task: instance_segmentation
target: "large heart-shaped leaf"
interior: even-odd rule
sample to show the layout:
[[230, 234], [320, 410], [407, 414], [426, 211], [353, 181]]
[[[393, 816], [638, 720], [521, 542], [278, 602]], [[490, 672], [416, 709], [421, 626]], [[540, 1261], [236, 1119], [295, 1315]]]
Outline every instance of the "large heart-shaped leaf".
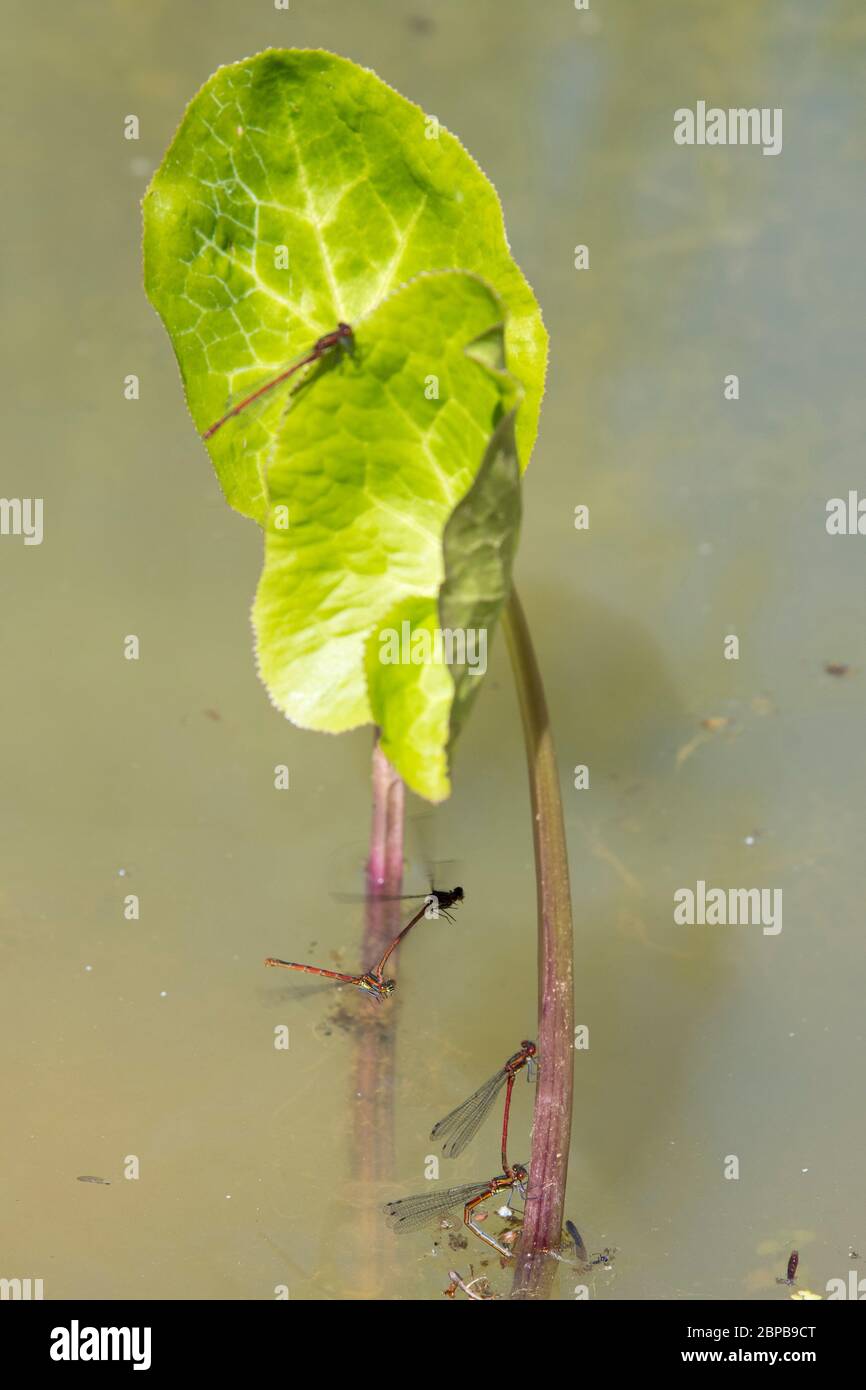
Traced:
[[[193, 420], [201, 433], [223, 415], [231, 398], [256, 388], [343, 320], [355, 326], [400, 285], [421, 272], [449, 268], [475, 271], [487, 280], [505, 303], [507, 362], [526, 390], [517, 425], [517, 451], [525, 467], [537, 430], [547, 342], [535, 297], [509, 252], [496, 191], [455, 137], [370, 72], [324, 51], [274, 50], [217, 71], [194, 98], [144, 199], [145, 280], [149, 296], [166, 324], [177, 356]], [[281, 387], [262, 398], [262, 413], [245, 412], [214, 434], [207, 445], [227, 498], [237, 509], [263, 523], [267, 509], [267, 459], [286, 404], [286, 392]]]

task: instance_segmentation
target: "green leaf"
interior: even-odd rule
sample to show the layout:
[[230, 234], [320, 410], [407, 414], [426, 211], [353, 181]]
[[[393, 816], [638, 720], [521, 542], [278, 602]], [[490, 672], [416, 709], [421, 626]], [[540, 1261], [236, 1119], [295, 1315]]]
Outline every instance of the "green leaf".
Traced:
[[493, 435], [473, 487], [451, 516], [444, 535], [445, 578], [439, 595], [439, 620], [443, 630], [484, 634], [484, 653], [477, 650], [466, 653], [473, 659], [448, 666], [456, 689], [450, 715], [450, 745], [462, 728], [486, 670], [490, 643], [500, 612], [508, 599], [521, 515], [521, 485], [515, 433], [515, 414], [505, 415]]
[[[144, 259], [146, 291], [171, 335], [195, 426], [202, 433], [224, 414], [229, 404], [276, 375], [342, 320], [355, 327], [402, 284], [422, 271], [465, 268], [484, 276], [505, 304], [507, 362], [526, 390], [517, 425], [517, 451], [525, 467], [537, 431], [547, 340], [534, 295], [510, 254], [496, 192], [456, 138], [370, 72], [322, 51], [273, 50], [216, 72], [192, 101], [144, 200]], [[267, 510], [267, 463], [290, 391], [285, 384], [262, 396], [260, 412], [244, 411], [215, 433], [207, 445], [226, 497], [239, 511], [263, 523]]]
[[[379, 725], [382, 750], [407, 784], [418, 794], [437, 802], [450, 792], [448, 754], [450, 713], [454, 696], [454, 684], [444, 660], [435, 658], [435, 635], [440, 625], [436, 598], [406, 600], [391, 609], [366, 644], [364, 659], [371, 705]], [[434, 659], [416, 663], [384, 664], [381, 659], [383, 639], [393, 633], [401, 645], [427, 638]]]
[[[450, 793], [449, 775], [453, 746], [486, 672], [490, 643], [501, 610], [510, 592], [512, 563], [517, 543], [521, 507], [520, 474], [515, 445], [514, 411], [504, 416], [492, 436], [473, 486], [449, 518], [443, 537], [444, 576], [438, 599], [412, 599], [396, 605], [366, 644], [365, 666], [373, 718], [380, 727], [382, 749], [412, 789], [434, 802]], [[413, 641], [416, 633], [428, 633], [435, 653], [434, 634], [441, 634], [440, 651], [451, 655], [427, 662], [386, 665], [381, 662], [382, 632], [403, 633], [406, 623]]]
[[[253, 612], [260, 672], [276, 705], [301, 727], [338, 732], [375, 719], [382, 725], [389, 757], [410, 786], [435, 800], [448, 793], [447, 758], [455, 683], [446, 663], [390, 662], [385, 644], [389, 630], [400, 632], [403, 621], [432, 632], [439, 624], [439, 595], [445, 582], [447, 613], [492, 619], [508, 582], [503, 564], [495, 577], [488, 556], [495, 550], [510, 561], [513, 545], [501, 535], [486, 547], [470, 533], [479, 526], [514, 527], [518, 511], [514, 497], [502, 493], [500, 516], [491, 490], [504, 486], [507, 456], [516, 471], [512, 429], [499, 430], [500, 421], [512, 418], [521, 393], [513, 377], [492, 363], [502, 360], [502, 303], [475, 275], [442, 271], [414, 279], [357, 324], [352, 350], [323, 360], [283, 418], [268, 467], [270, 505], [266, 527], [265, 564]], [[453, 546], [465, 544], [485, 562], [479, 571], [458, 559]], [[447, 570], [445, 552], [449, 523], [457, 527]]]

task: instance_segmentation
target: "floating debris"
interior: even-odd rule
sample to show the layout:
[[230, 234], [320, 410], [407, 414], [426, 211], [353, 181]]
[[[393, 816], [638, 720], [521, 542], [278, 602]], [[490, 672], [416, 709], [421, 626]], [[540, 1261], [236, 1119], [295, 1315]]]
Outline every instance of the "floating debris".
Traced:
[[848, 664], [840, 663], [828, 663], [823, 667], [826, 674], [836, 677], [845, 677], [850, 673], [851, 669]]
[[99, 1176], [83, 1175], [76, 1178], [77, 1182], [105, 1185], [111, 1185], [110, 1181]]
[[[444, 1296], [453, 1299], [458, 1289], [462, 1290], [469, 1298], [475, 1301], [489, 1301], [497, 1297], [490, 1289], [489, 1282], [485, 1276], [471, 1277], [467, 1284], [456, 1270], [449, 1270], [449, 1278], [451, 1282], [443, 1292]], [[478, 1286], [479, 1291], [475, 1292], [475, 1286]]]
[[799, 1262], [799, 1252], [796, 1250], [792, 1250], [788, 1261], [786, 1277], [776, 1279], [777, 1284], [792, 1286], [796, 1280], [797, 1269]]
[[712, 737], [725, 731], [729, 731], [733, 737], [738, 732], [735, 721], [732, 717], [722, 716], [709, 716], [700, 721], [700, 731], [678, 749], [675, 758], [675, 766], [677, 770], [692, 754]]

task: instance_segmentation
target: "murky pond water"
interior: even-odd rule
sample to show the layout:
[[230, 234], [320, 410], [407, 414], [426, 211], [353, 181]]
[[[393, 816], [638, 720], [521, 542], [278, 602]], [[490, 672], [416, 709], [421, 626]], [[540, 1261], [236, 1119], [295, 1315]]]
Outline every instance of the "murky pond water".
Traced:
[[[866, 649], [864, 537], [828, 538], [824, 505], [862, 480], [864, 134], [859, 112], [866, 65], [866, 22], [856, 0], [593, 5], [591, 14], [529, 0], [293, 6], [287, 14], [224, 0], [206, 7], [103, 1], [57, 11], [17, 7], [14, 40], [39, 63], [16, 61], [9, 83], [19, 120], [6, 148], [17, 193], [7, 207], [5, 495], [45, 498], [44, 544], [0, 539], [3, 606], [2, 964], [4, 1277], [43, 1277], [46, 1297], [273, 1298], [439, 1297], [451, 1266], [507, 1284], [482, 1249], [383, 1232], [379, 1206], [422, 1186], [431, 1125], [535, 1030], [535, 898], [524, 754], [503, 642], [460, 750], [454, 798], [435, 815], [439, 853], [462, 859], [466, 906], [404, 953], [395, 1063], [393, 1179], [368, 1182], [358, 1158], [358, 1010], [332, 993], [264, 971], [264, 955], [357, 959], [361, 915], [330, 896], [341, 848], [368, 835], [369, 733], [333, 739], [297, 732], [271, 708], [254, 672], [248, 614], [261, 560], [258, 530], [227, 509], [185, 412], [169, 344], [140, 287], [138, 199], [189, 98], [214, 68], [273, 44], [327, 47], [363, 62], [458, 133], [500, 189], [514, 253], [537, 291], [553, 340], [542, 432], [528, 478], [518, 577], [545, 673], [562, 771], [574, 893], [577, 1015], [591, 1041], [578, 1055], [568, 1208], [591, 1252], [617, 1250], [587, 1281], [593, 1298], [768, 1298], [797, 1246], [802, 1284], [819, 1291], [863, 1241], [863, 716]], [[675, 146], [672, 110], [697, 103], [784, 108], [784, 152]], [[697, 884], [783, 890], [783, 930], [674, 924], [673, 893]], [[485, 1177], [495, 1161], [495, 1121], [443, 1175], [456, 1183]], [[516, 1087], [513, 1156], [527, 1155], [532, 1092]], [[273, 790], [274, 764], [291, 766], [291, 792]], [[126, 113], [140, 115], [141, 141], [121, 139]], [[141, 376], [141, 400], [123, 400], [125, 374]], [[141, 660], [123, 660], [123, 638], [139, 635]], [[572, 790], [575, 765], [589, 765], [590, 789]], [[590, 247], [590, 269], [573, 269], [575, 245]], [[723, 399], [728, 374], [740, 376], [740, 400]], [[576, 1277], [563, 1269], [557, 1294], [572, 1298]], [[723, 659], [729, 633], [740, 637], [740, 660]], [[140, 898], [139, 920], [123, 917], [127, 894]], [[578, 505], [590, 507], [588, 531], [573, 526]], [[289, 1050], [273, 1047], [278, 1025], [289, 1027]]]

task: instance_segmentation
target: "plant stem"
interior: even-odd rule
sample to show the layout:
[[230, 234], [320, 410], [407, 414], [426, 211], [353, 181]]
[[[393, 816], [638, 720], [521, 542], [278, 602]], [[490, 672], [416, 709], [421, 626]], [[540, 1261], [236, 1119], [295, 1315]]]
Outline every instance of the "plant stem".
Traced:
[[367, 894], [372, 901], [382, 894], [398, 893], [402, 876], [404, 788], [403, 783], [382, 751], [377, 732], [372, 761], [373, 810], [371, 828], [370, 851], [367, 864]]
[[511, 1297], [521, 1298], [545, 1297], [550, 1291], [555, 1270], [555, 1261], [545, 1252], [560, 1245], [570, 1142], [574, 1055], [573, 932], [567, 854], [557, 767], [544, 690], [526, 619], [516, 591], [512, 591], [504, 617], [504, 627], [519, 700], [526, 745], [532, 809], [538, 908], [538, 1044], [540, 1059], [534, 1114], [529, 1192]]
[[[354, 1120], [354, 1172], [366, 1197], [371, 1187], [394, 1175], [394, 1062], [396, 1021], [395, 1000], [373, 1008], [365, 997], [357, 1001], [354, 1023], [357, 1039], [351, 1103]], [[366, 916], [361, 955], [364, 966], [378, 959], [395, 933], [395, 923], [399, 916], [399, 903], [390, 900], [400, 893], [403, 864], [404, 785], [381, 750], [377, 732], [372, 761], [372, 820], [366, 876]], [[361, 1233], [367, 1279], [367, 1297], [384, 1288], [387, 1266], [384, 1242], [385, 1227], [375, 1204], [368, 1201], [366, 1227]], [[391, 974], [396, 974], [396, 958], [392, 958]]]

